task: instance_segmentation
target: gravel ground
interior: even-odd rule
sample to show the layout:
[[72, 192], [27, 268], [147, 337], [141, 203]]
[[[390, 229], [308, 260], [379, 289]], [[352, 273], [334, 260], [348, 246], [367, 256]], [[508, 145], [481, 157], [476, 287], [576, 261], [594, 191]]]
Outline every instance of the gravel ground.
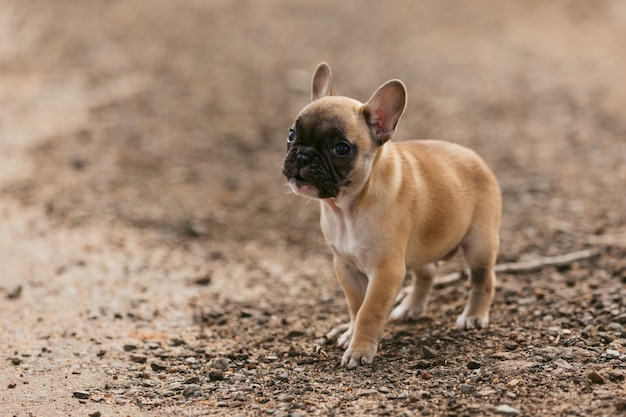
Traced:
[[[386, 2], [198, 1], [8, 1], [0, 2], [0, 7], [0, 142], [0, 414], [10, 416], [344, 416], [610, 416], [626, 414], [626, 89], [621, 87], [626, 69], [626, 4], [620, 1], [390, 1]], [[594, 255], [567, 264], [501, 274], [488, 330], [457, 332], [453, 322], [464, 306], [468, 286], [461, 281], [437, 286], [425, 317], [413, 323], [388, 324], [374, 365], [349, 371], [339, 367], [342, 351], [324, 335], [349, 318], [319, 229], [317, 205], [289, 194], [280, 173], [287, 127], [308, 98], [310, 74], [322, 59], [332, 64], [338, 93], [365, 100], [378, 85], [390, 78], [402, 78], [409, 90], [409, 103], [395, 139], [444, 138], [471, 147], [483, 156], [499, 178], [505, 203], [499, 263], [519, 262], [591, 249]], [[462, 265], [457, 257], [443, 267], [443, 274], [457, 271]]]

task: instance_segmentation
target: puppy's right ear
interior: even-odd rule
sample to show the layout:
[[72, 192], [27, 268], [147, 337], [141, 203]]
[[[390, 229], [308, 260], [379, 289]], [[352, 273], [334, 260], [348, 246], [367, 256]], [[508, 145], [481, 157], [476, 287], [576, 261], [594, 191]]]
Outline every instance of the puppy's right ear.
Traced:
[[329, 66], [326, 62], [321, 62], [318, 66], [314, 73], [312, 80], [311, 100], [312, 102], [324, 97], [334, 95], [334, 92], [332, 82], [332, 75], [331, 70]]
[[392, 137], [399, 119], [403, 113], [406, 106], [406, 89], [403, 83], [399, 80], [391, 80], [381, 86], [364, 105], [363, 109], [367, 123], [378, 144], [382, 145]]

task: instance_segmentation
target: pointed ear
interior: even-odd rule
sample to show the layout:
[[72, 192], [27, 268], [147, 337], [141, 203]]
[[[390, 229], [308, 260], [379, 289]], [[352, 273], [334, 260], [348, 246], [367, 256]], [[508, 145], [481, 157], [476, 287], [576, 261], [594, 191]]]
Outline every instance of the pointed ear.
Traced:
[[364, 105], [363, 108], [367, 123], [380, 146], [391, 138], [395, 130], [397, 123], [404, 111], [406, 104], [406, 90], [404, 84], [398, 80], [391, 80], [381, 86]]
[[326, 96], [330, 96], [334, 95], [334, 92], [332, 84], [332, 75], [331, 70], [328, 64], [322, 61], [318, 66], [313, 75], [312, 82], [311, 101], [315, 101], [321, 98]]

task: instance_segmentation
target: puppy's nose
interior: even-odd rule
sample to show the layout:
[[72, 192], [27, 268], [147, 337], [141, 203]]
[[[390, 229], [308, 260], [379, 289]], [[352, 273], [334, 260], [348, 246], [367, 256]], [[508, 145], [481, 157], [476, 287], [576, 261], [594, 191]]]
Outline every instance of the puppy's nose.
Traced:
[[309, 155], [304, 154], [298, 154], [296, 158], [296, 160], [299, 166], [302, 166], [310, 164], [311, 158]]

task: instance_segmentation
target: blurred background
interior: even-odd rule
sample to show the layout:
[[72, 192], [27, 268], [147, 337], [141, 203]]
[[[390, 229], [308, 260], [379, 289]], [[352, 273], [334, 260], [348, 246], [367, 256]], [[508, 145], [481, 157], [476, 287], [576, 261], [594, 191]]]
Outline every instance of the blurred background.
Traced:
[[[277, 0], [0, 0], [0, 345], [7, 366], [0, 367], [0, 380], [6, 381], [0, 400], [7, 415], [87, 414], [136, 415], [155, 407], [154, 415], [181, 415], [181, 407], [204, 412], [224, 400], [256, 415], [263, 408], [284, 406], [283, 388], [300, 402], [303, 386], [321, 387], [304, 396], [312, 415], [326, 415], [340, 405], [350, 415], [366, 415], [375, 397], [357, 395], [358, 390], [386, 386], [397, 410], [427, 403], [436, 415], [489, 414], [498, 401], [510, 402], [509, 388], [528, 415], [606, 413], [624, 409], [622, 373], [609, 374], [602, 390], [591, 389], [586, 376], [591, 369], [606, 372], [605, 347], [623, 351], [626, 252], [626, 2], [622, 0], [389, 0], [385, 1]], [[501, 273], [489, 331], [466, 336], [451, 329], [466, 299], [467, 286], [451, 285], [434, 292], [425, 321], [387, 326], [378, 366], [371, 373], [337, 374], [341, 349], [318, 342], [331, 327], [347, 319], [346, 306], [319, 229], [319, 205], [290, 193], [280, 172], [289, 125], [309, 99], [311, 74], [322, 60], [332, 65], [336, 92], [364, 101], [386, 80], [399, 77], [408, 87], [408, 104], [394, 140], [429, 138], [449, 140], [475, 149], [495, 171], [505, 198], [500, 263], [593, 248], [599, 251], [594, 259], [515, 275]], [[254, 378], [201, 385], [198, 399], [169, 389], [190, 378], [205, 379], [214, 357], [243, 358], [255, 360]], [[482, 361], [487, 377], [474, 388], [502, 393], [447, 397], [468, 379], [468, 361]], [[415, 364], [425, 345], [438, 349], [436, 363], [446, 363], [447, 371], [427, 380]], [[505, 350], [533, 362], [505, 361], [487, 358], [486, 352]], [[555, 364], [552, 344], [559, 349], [570, 346], [565, 368]], [[415, 396], [400, 400], [399, 390], [418, 388]], [[493, 361], [510, 366], [511, 371], [492, 370]], [[199, 355], [191, 367], [184, 358]], [[77, 401], [91, 395], [86, 405]]]
[[625, 229], [626, 177], [626, 47], [626, 3], [618, 0], [506, 1], [362, 1], [358, 2], [267, 0], [261, 2], [245, 0], [30, 1], [4, 0], [0, 6], [0, 198], [16, 197], [22, 204], [40, 206], [59, 223], [73, 226], [97, 219], [157, 230], [165, 236], [202, 239], [207, 245], [254, 240], [270, 245], [286, 243], [321, 251], [317, 205], [289, 195], [280, 172], [287, 130], [298, 111], [308, 102], [310, 77], [319, 61], [330, 62], [337, 93], [365, 101], [379, 85], [390, 78], [402, 78], [409, 91], [408, 105], [395, 139], [434, 138], [457, 142], [477, 150], [497, 172], [505, 198], [502, 257], [513, 259], [530, 252], [562, 252], [582, 245], [586, 235]]

